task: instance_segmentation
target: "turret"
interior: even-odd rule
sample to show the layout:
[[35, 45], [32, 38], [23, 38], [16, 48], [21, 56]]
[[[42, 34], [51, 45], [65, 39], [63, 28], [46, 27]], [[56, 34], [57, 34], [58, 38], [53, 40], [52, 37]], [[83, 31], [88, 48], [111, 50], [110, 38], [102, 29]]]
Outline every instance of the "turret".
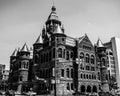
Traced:
[[100, 72], [101, 76], [100, 74], [101, 86], [104, 92], [108, 92], [109, 91], [109, 87], [108, 82], [109, 77], [107, 69], [107, 63], [106, 60], [107, 60], [106, 56], [107, 58], [106, 53], [106, 47], [105, 47], [100, 39], [99, 38], [96, 45], [96, 49], [97, 63], [99, 64]]
[[58, 24], [59, 25], [61, 26], [61, 22], [58, 17], [56, 13], [56, 9], [55, 6], [52, 6], [50, 15], [49, 16], [46, 22], [46, 31], [50, 34], [52, 34], [55, 30]]
[[38, 54], [41, 49], [43, 49], [43, 42], [42, 35], [40, 34], [37, 39], [35, 43], [33, 45], [33, 60], [34, 64], [37, 63], [38, 63], [37, 60], [39, 56], [39, 54]]

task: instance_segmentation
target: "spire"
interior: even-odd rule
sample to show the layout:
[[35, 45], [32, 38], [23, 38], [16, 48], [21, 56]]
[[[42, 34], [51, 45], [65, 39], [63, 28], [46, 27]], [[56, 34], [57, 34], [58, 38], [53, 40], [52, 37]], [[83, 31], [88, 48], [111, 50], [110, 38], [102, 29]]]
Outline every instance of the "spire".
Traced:
[[43, 43], [42, 36], [41, 34], [40, 34], [35, 43]]
[[50, 14], [48, 18], [48, 20], [54, 20], [52, 19], [57, 20], [58, 20], [58, 17], [56, 13], [56, 7], [53, 5], [51, 9], [52, 12]]
[[101, 38], [98, 38], [97, 45], [97, 47], [104, 47], [104, 46], [101, 40], [99, 39]]
[[22, 48], [21, 51], [24, 52], [29, 52], [29, 50], [26, 43], [25, 43]]
[[63, 34], [63, 32], [60, 26], [58, 25], [55, 31], [53, 32], [56, 33]]
[[56, 11], [55, 4], [54, 5], [54, 0], [52, 0], [53, 5], [51, 9], [52, 11]]
[[16, 48], [12, 54], [12, 56], [17, 56], [17, 52], [18, 50]]

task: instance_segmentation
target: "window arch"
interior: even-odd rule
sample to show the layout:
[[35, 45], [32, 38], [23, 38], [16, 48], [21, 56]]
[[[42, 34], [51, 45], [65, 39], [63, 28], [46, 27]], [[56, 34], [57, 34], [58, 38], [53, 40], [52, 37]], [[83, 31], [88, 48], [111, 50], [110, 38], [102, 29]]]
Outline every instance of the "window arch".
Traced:
[[84, 53], [82, 51], [80, 54], [80, 59], [83, 59], [84, 57]]
[[89, 54], [86, 54], [86, 63], [89, 63], [90, 59], [90, 58]]
[[69, 68], [67, 68], [66, 71], [66, 75], [69, 79]]
[[91, 64], [94, 64], [95, 63], [95, 59], [93, 55], [91, 55]]
[[59, 48], [58, 51], [58, 57], [62, 58], [62, 48]]

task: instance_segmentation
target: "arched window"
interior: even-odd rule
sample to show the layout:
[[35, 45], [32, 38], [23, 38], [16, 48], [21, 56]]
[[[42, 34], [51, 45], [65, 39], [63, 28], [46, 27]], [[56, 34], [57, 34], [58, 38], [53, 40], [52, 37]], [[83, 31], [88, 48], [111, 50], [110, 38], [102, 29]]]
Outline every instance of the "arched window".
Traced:
[[86, 63], [89, 63], [90, 59], [90, 58], [89, 54], [86, 54]]
[[91, 79], [91, 75], [89, 75], [89, 79]]
[[98, 71], [98, 80], [100, 80], [100, 73]]
[[83, 78], [83, 74], [81, 74], [81, 78]]
[[93, 86], [93, 90], [92, 91], [97, 93], [97, 87], [95, 86]]
[[37, 62], [38, 58], [37, 53], [34, 58], [34, 62], [37, 63], [39, 62]]
[[88, 73], [86, 76], [87, 80], [88, 78]]
[[70, 90], [70, 86], [68, 82], [67, 85], [67, 90]]
[[84, 73], [84, 75], [84, 80], [86, 77]]
[[94, 64], [95, 62], [94, 56], [92, 54], [91, 59], [91, 64]]
[[71, 52], [70, 57], [71, 58], [73, 58], [73, 52]]
[[85, 86], [83, 84], [81, 87], [81, 92], [85, 92]]
[[84, 57], [84, 53], [82, 51], [80, 54], [80, 59], [83, 59]]
[[74, 90], [74, 87], [72, 82], [71, 85], [71, 90]]
[[91, 92], [91, 86], [89, 84], [87, 87], [87, 92]]
[[71, 69], [71, 78], [73, 78], [73, 69]]
[[66, 56], [66, 60], [69, 60], [69, 51], [67, 51]]
[[66, 71], [66, 75], [69, 79], [69, 68], [67, 68]]
[[53, 48], [53, 58], [55, 58], [55, 48]]
[[62, 48], [59, 48], [58, 51], [58, 57], [62, 58]]
[[63, 58], [65, 58], [65, 48], [63, 51]]

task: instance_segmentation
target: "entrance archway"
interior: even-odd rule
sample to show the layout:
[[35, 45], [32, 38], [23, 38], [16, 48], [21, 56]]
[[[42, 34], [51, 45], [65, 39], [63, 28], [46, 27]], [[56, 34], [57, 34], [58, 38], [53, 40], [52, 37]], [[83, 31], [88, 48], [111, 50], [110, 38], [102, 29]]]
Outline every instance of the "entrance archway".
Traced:
[[90, 94], [91, 90], [91, 86], [89, 84], [87, 87], [87, 92], [89, 92]]

